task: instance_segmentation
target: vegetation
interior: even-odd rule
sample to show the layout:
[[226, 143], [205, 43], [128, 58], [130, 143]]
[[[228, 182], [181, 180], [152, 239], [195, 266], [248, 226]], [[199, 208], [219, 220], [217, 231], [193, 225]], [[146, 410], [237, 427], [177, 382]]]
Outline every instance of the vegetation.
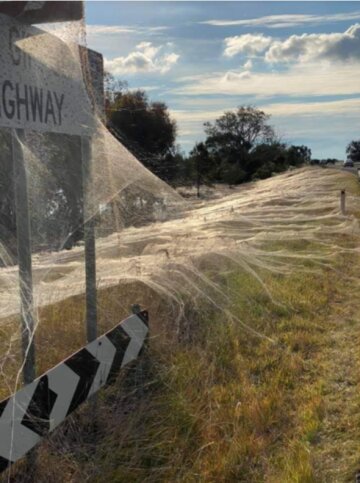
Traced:
[[[359, 323], [355, 314], [353, 279], [359, 268], [360, 259], [352, 253], [339, 253], [334, 271], [324, 265], [321, 274], [312, 272], [313, 262], [309, 260], [306, 271], [298, 271], [288, 276], [261, 273], [262, 279], [277, 299], [285, 303], [285, 307], [271, 302], [256, 279], [243, 272], [215, 274], [231, 295], [228, 308], [261, 335], [254, 335], [237, 322], [205, 305], [197, 317], [192, 313], [188, 320], [188, 332], [175, 340], [167, 322], [172, 319], [171, 307], [150, 289], [129, 285], [126, 290], [115, 287], [102, 291], [99, 298], [102, 330], [115, 317], [120, 317], [133, 300], [135, 293], [150, 302], [151, 319], [158, 329], [157, 336], [152, 338], [142, 366], [135, 365], [120, 377], [115, 386], [100, 392], [96, 414], [91, 406], [85, 406], [56, 431], [39, 449], [39, 464], [36, 481], [141, 482], [181, 481], [186, 482], [286, 482], [353, 481], [358, 464], [358, 443], [360, 436], [358, 418], [353, 420], [357, 407], [360, 378], [360, 358], [357, 351]], [[68, 343], [73, 348], [82, 340], [83, 301], [80, 296], [43, 309], [39, 335], [40, 343], [55, 348], [51, 342], [55, 336], [64, 351]], [[40, 365], [43, 370], [64, 355], [59, 353], [39, 350]], [[334, 368], [347, 351], [351, 351], [351, 374], [346, 376]], [[293, 241], [290, 246], [294, 252], [306, 254], [311, 245]], [[324, 428], [324, 417], [331, 410], [337, 422], [336, 428]], [[357, 180], [349, 178], [338, 184], [358, 194]], [[341, 244], [350, 247], [356, 246], [358, 240], [350, 234], [341, 236]], [[21, 482], [24, 466], [23, 462], [15, 467], [15, 481]], [[290, 248], [286, 241], [275, 244], [269, 242], [268, 250]], [[325, 437], [331, 442], [330, 453], [326, 453], [322, 442]], [[348, 389], [353, 391], [353, 400], [344, 399]]]
[[346, 154], [347, 152], [348, 159], [354, 162], [360, 162], [360, 140], [354, 140], [349, 143], [346, 149]]
[[144, 165], [156, 174], [166, 180], [174, 179], [176, 148], [175, 144], [176, 134], [176, 122], [170, 118], [167, 106], [164, 102], [157, 102], [149, 101], [147, 94], [142, 90], [129, 91], [126, 83], [122, 82], [118, 83], [107, 73], [106, 97], [107, 101], [106, 111], [109, 127], [115, 130], [123, 144], [137, 157], [142, 161]]
[[176, 144], [176, 123], [170, 118], [167, 106], [162, 102], [150, 102], [145, 92], [140, 90], [130, 91], [126, 83], [117, 81], [107, 73], [106, 95], [107, 101], [107, 117], [110, 128], [115, 128], [119, 138], [132, 153], [136, 156], [153, 172], [166, 181], [175, 185], [184, 184], [196, 184], [198, 191], [201, 184], [224, 183], [234, 185], [254, 179], [263, 179], [275, 173], [286, 170], [289, 166], [299, 166], [310, 162], [311, 152], [307, 146], [288, 146], [277, 138], [273, 127], [269, 124], [270, 116], [253, 106], [241, 106], [235, 111], [226, 112], [212, 123], [204, 123], [206, 138], [204, 142], [196, 143], [187, 158]]

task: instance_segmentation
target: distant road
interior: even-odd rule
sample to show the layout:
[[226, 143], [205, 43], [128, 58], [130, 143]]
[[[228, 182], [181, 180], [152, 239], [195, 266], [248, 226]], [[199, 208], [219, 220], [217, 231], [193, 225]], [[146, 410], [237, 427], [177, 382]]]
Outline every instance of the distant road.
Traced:
[[326, 165], [326, 168], [337, 169], [343, 171], [349, 172], [355, 175], [356, 176], [358, 176], [358, 167], [360, 170], [360, 162], [358, 163], [354, 163], [354, 167], [344, 167], [342, 163], [340, 164], [330, 165]]

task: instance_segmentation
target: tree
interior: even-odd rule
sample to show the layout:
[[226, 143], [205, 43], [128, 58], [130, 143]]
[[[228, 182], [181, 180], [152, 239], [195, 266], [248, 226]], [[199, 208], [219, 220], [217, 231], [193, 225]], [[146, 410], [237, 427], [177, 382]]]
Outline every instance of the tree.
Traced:
[[303, 164], [309, 164], [311, 160], [311, 149], [304, 145], [298, 146], [293, 145], [289, 147], [288, 152], [288, 161], [289, 165], [294, 166], [299, 166]]
[[354, 140], [349, 143], [346, 149], [347, 157], [350, 160], [354, 162], [360, 162], [360, 140]]
[[252, 179], [263, 179], [269, 177], [274, 172], [281, 172], [288, 168], [288, 154], [286, 144], [278, 142], [273, 142], [269, 144], [263, 143], [256, 146], [251, 154], [251, 171]]
[[208, 183], [211, 177], [211, 162], [210, 155], [206, 146], [203, 142], [199, 143], [196, 143], [194, 148], [190, 153], [189, 159], [194, 171], [196, 180], [197, 192], [197, 197], [200, 198], [200, 185], [203, 184]]
[[110, 75], [108, 84], [107, 99], [107, 114], [109, 127], [116, 130], [120, 141], [149, 169], [165, 179], [168, 172], [162, 165], [171, 163], [176, 154], [175, 142], [177, 129], [175, 121], [171, 119], [167, 105], [163, 102], [151, 102], [144, 90], [129, 91], [126, 83], [122, 82], [114, 83]]
[[275, 134], [273, 129], [268, 123], [270, 116], [266, 114], [262, 111], [252, 106], [240, 106], [235, 112], [231, 111], [226, 112], [213, 123], [205, 123], [205, 133], [207, 137], [205, 142], [210, 154], [218, 165], [222, 165], [224, 171], [230, 171], [232, 177], [234, 174], [234, 169], [230, 165], [235, 165], [245, 176], [244, 180], [250, 178], [252, 170], [248, 167], [251, 160], [249, 154], [259, 144], [275, 142]]

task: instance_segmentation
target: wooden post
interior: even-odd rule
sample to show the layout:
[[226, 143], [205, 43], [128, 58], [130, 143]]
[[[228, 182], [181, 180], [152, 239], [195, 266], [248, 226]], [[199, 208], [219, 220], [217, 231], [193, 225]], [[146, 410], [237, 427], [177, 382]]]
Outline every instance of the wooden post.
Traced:
[[89, 197], [88, 187], [91, 186], [91, 171], [90, 167], [91, 157], [91, 139], [88, 137], [81, 137], [81, 156], [83, 185], [83, 207], [84, 229], [85, 261], [86, 285], [86, 332], [87, 342], [91, 342], [97, 338], [97, 301], [96, 278], [96, 264], [95, 241], [95, 225], [94, 210], [92, 210], [92, 206], [91, 193]]
[[24, 384], [30, 384], [36, 377], [35, 364], [34, 317], [32, 275], [31, 244], [31, 232], [28, 202], [27, 177], [22, 146], [25, 136], [23, 129], [12, 129], [12, 154], [16, 218], [18, 262], [19, 272], [20, 300], [20, 310], [22, 337], [22, 351], [24, 363], [23, 368], [23, 378]]
[[340, 195], [340, 204], [341, 214], [345, 215], [346, 213], [346, 194], [345, 189], [342, 189]]

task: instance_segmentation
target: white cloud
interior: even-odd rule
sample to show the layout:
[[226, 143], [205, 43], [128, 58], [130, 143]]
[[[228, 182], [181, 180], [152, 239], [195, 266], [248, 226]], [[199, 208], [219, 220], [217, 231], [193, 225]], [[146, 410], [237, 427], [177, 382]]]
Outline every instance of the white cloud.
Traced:
[[354, 11], [356, 12], [341, 13], [317, 16], [319, 15], [294, 14], [273, 15], [247, 19], [235, 20], [209, 20], [198, 23], [221, 27], [232, 26], [261, 26], [269, 28], [284, 28], [307, 24], [317, 24], [344, 21], [352, 21], [360, 19], [360, 11]]
[[252, 69], [253, 65], [253, 63], [251, 59], [249, 59], [245, 62], [244, 67], [244, 69], [248, 71], [250, 71]]
[[86, 29], [88, 35], [109, 35], [131, 33], [136, 33], [136, 28], [127, 26], [113, 25], [88, 25], [87, 24]]
[[356, 60], [360, 60], [360, 24], [355, 24], [343, 33], [317, 34], [311, 34], [293, 35], [282, 41], [274, 41], [266, 53], [265, 58], [268, 62], [284, 62], [299, 61], [304, 62], [318, 60], [341, 61]]
[[86, 31], [88, 35], [93, 36], [99, 36], [101, 35], [112, 36], [120, 34], [134, 34], [155, 33], [170, 29], [166, 26], [144, 27], [136, 26], [114, 25], [90, 24], [86, 26]]
[[141, 42], [136, 46], [135, 50], [126, 56], [121, 56], [110, 60], [105, 58], [104, 61], [104, 65], [105, 69], [115, 75], [121, 75], [125, 73], [148, 72], [166, 73], [176, 64], [179, 58], [179, 55], [173, 52], [166, 52], [166, 47], [162, 46], [155, 46], [150, 42]]
[[248, 79], [251, 77], [251, 73], [248, 71], [238, 72], [228, 71], [223, 77], [221, 80], [225, 82], [235, 82], [240, 81], [244, 79]]
[[[318, 116], [331, 114], [342, 115], [340, 116], [348, 115], [352, 116], [355, 115], [360, 119], [360, 98], [354, 98], [350, 99], [342, 100], [319, 102], [293, 103], [282, 103], [260, 104], [257, 107], [267, 113], [277, 117]], [[171, 110], [171, 115], [180, 122], [200, 122], [211, 121], [221, 116], [226, 111], [235, 111], [235, 108], [209, 110]]]
[[345, 95], [360, 94], [360, 63], [346, 64], [335, 67], [328, 63], [315, 63], [292, 65], [286, 72], [257, 72], [246, 75], [242, 72], [232, 72], [225, 73], [217, 72], [200, 77], [193, 81], [186, 82], [183, 86], [173, 90], [172, 92], [179, 95], [198, 95], [217, 94], [266, 97], [272, 97], [277, 95], [300, 96]]
[[291, 116], [311, 116], [326, 115], [330, 114], [339, 116], [350, 115], [355, 115], [360, 118], [360, 98], [352, 98], [350, 99], [320, 102], [294, 103], [275, 103], [262, 106], [262, 109], [272, 115], [284, 117]]
[[254, 34], [245, 34], [245, 35], [229, 37], [224, 39], [225, 45], [224, 55], [228, 57], [232, 57], [237, 54], [242, 53], [249, 55], [255, 55], [260, 53], [266, 50], [270, 45], [272, 41], [272, 37], [267, 37], [262, 34], [252, 35]]

